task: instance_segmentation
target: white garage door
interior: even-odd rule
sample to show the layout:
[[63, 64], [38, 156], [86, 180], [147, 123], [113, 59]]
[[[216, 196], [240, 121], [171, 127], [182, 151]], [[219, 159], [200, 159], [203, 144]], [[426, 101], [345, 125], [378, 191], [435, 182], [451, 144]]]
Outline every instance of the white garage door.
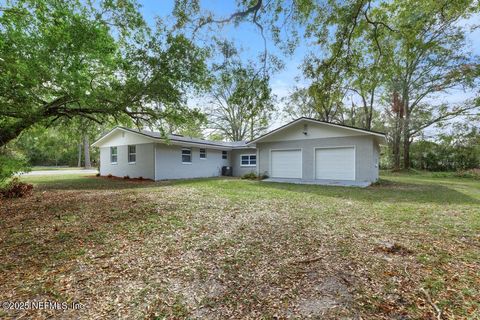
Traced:
[[355, 180], [355, 149], [352, 147], [341, 147], [337, 148], [322, 148], [316, 149], [315, 156], [315, 175], [316, 179], [350, 180]]
[[302, 178], [302, 161], [301, 150], [271, 150], [271, 176], [274, 178]]

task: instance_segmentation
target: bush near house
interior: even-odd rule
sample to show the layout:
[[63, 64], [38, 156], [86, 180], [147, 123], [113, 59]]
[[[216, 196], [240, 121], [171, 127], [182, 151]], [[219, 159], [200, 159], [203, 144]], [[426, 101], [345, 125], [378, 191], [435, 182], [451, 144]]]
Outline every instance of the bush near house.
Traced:
[[8, 184], [0, 189], [0, 195], [5, 198], [19, 198], [24, 197], [31, 194], [33, 189], [33, 185], [31, 184], [20, 181], [18, 178], [13, 178]]
[[2, 149], [4, 150], [0, 150], [0, 188], [6, 186], [15, 173], [21, 172], [25, 172], [30, 171], [30, 167], [26, 159], [21, 155], [17, 153], [7, 149]]
[[257, 175], [256, 173], [252, 172], [244, 174], [241, 178], [243, 179], [252, 180], [261, 180], [266, 179], [269, 177], [265, 174], [261, 175]]

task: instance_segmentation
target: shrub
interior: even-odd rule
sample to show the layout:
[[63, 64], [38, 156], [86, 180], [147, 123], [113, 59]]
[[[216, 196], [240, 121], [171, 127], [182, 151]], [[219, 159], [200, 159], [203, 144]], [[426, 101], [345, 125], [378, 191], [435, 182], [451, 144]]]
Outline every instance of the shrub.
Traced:
[[27, 172], [31, 170], [26, 159], [21, 155], [17, 153], [13, 152], [9, 150], [0, 150], [0, 187], [7, 185], [9, 180], [13, 177], [13, 175], [19, 172]]
[[253, 172], [248, 173], [245, 174], [240, 178], [244, 179], [255, 180], [257, 179], [257, 175]]
[[261, 175], [258, 175], [254, 172], [250, 172], [245, 174], [240, 178], [244, 179], [253, 180], [261, 180], [266, 179], [269, 177], [265, 173]]
[[127, 175], [122, 178], [126, 180], [129, 179], [131, 178]]
[[457, 177], [466, 178], [470, 178], [478, 180], [480, 180], [480, 169], [471, 169], [469, 170], [459, 171], [454, 174]]
[[107, 176], [108, 178], [112, 178], [114, 176], [112, 174], [108, 174]]
[[13, 178], [7, 185], [0, 190], [2, 197], [7, 198], [18, 198], [26, 196], [31, 194], [33, 189], [33, 186], [34, 185], [19, 181], [18, 178]]
[[97, 172], [96, 177], [100, 177], [100, 173], [98, 173]]
[[139, 180], [143, 180], [145, 179], [141, 176], [137, 179]]

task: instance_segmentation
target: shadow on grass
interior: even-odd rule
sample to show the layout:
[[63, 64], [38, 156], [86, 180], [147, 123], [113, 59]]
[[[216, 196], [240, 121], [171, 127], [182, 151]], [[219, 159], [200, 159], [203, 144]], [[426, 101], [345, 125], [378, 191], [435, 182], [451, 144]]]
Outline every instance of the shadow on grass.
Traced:
[[394, 203], [401, 202], [424, 203], [447, 204], [475, 204], [480, 205], [480, 200], [465, 194], [445, 185], [432, 183], [413, 183], [395, 182], [388, 180], [384, 180], [381, 184], [375, 185], [365, 188], [347, 187], [308, 185], [300, 185], [284, 183], [261, 182], [262, 188], [288, 191], [293, 192], [316, 194], [329, 197], [334, 197], [366, 202], [387, 202]]
[[158, 184], [150, 180], [145, 180], [141, 181], [137, 180], [132, 180], [117, 178], [113, 178], [90, 176], [63, 176], [59, 177], [52, 176], [50, 177], [42, 177], [26, 179], [26, 182], [32, 183], [40, 190], [113, 190], [126, 189], [149, 188], [157, 186]]
[[30, 198], [22, 210], [8, 209], [4, 211], [0, 207], [0, 239], [3, 235], [5, 240], [0, 246], [0, 253], [2, 257], [0, 264], [0, 277], [5, 272], [10, 272], [15, 269], [39, 266], [43, 268], [54, 267], [59, 263], [72, 260], [81, 255], [94, 245], [99, 246], [108, 245], [110, 238], [118, 234], [149, 234], [153, 231], [167, 232], [184, 226], [177, 214], [183, 207], [170, 206], [168, 212], [159, 213], [155, 204], [141, 201], [132, 202], [129, 197], [119, 193], [106, 196], [100, 193], [95, 195], [88, 195], [88, 202], [84, 196], [65, 196], [64, 201], [59, 201], [55, 195], [50, 195], [40, 201]]
[[38, 190], [114, 190], [129, 189], [152, 188], [173, 185], [187, 185], [209, 183], [209, 181], [217, 181], [240, 180], [235, 178], [222, 177], [202, 178], [187, 179], [167, 180], [154, 181], [145, 179], [145, 180], [115, 178], [102, 177], [98, 177], [91, 175], [79, 176], [81, 175], [65, 175], [61, 176], [46, 176], [24, 179], [26, 182], [34, 184]]
[[289, 193], [293, 192], [299, 196], [303, 194], [315, 194], [320, 196], [340, 198], [366, 202], [389, 202], [393, 203], [400, 202], [447, 204], [480, 204], [480, 200], [463, 193], [450, 186], [446, 185], [446, 181], [428, 181], [420, 180], [406, 182], [382, 179], [380, 183], [366, 188], [311, 185], [254, 181], [223, 177], [176, 180], [168, 180], [156, 182], [148, 181], [125, 180], [120, 178], [112, 178], [89, 176], [54, 176], [46, 178], [30, 179], [30, 182], [37, 184], [38, 190], [111, 190], [153, 188], [165, 186], [191, 186], [218, 190], [213, 192], [227, 196], [241, 193], [247, 198], [250, 194], [254, 197], [289, 197]]
[[447, 204], [453, 204], [480, 205], [480, 200], [463, 193], [440, 182], [424, 182], [420, 180], [413, 182], [402, 182], [382, 179], [380, 183], [366, 188], [333, 186], [311, 185], [243, 180], [236, 178], [213, 178], [211, 179], [200, 179], [171, 181], [170, 184], [197, 186], [208, 185], [218, 190], [219, 194], [233, 195], [243, 193], [247, 198], [250, 193], [254, 197], [290, 197], [292, 192], [297, 196], [301, 197], [304, 194], [312, 194], [327, 197], [341, 198], [347, 200], [367, 202], [387, 202], [394, 203], [401, 202]]

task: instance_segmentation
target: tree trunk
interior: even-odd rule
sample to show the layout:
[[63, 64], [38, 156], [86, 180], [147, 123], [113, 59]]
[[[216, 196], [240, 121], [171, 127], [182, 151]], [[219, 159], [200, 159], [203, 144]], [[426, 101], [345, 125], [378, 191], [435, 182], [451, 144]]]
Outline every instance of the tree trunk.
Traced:
[[81, 167], [82, 161], [81, 163], [82, 157], [82, 143], [79, 143], [78, 146], [78, 158], [77, 167]]
[[401, 130], [400, 119], [397, 117], [395, 120], [395, 128], [393, 142], [392, 148], [393, 154], [393, 169], [397, 171], [400, 170], [401, 157], [400, 153], [401, 137]]
[[84, 145], [84, 156], [85, 160], [84, 163], [84, 167], [87, 169], [91, 168], [90, 156], [89, 143], [89, 139], [87, 134], [84, 134], [84, 139], [83, 137]]
[[403, 123], [403, 168], [407, 170], [410, 169], [410, 159], [409, 155], [410, 147], [410, 130], [409, 125], [410, 119], [410, 115], [408, 107], [406, 107], [405, 110], [405, 117]]
[[404, 134], [403, 149], [403, 163], [404, 169], [410, 169], [410, 158], [409, 154], [410, 148], [410, 143], [409, 139], [406, 134]]
[[367, 112], [367, 116], [365, 125], [365, 129], [370, 130], [371, 130], [371, 128], [373, 117], [373, 107], [375, 94], [375, 90], [374, 88], [371, 92], [370, 102], [368, 108]]
[[404, 97], [403, 95], [404, 104], [403, 102], [404, 110], [403, 133], [403, 168], [406, 170], [410, 169], [410, 159], [409, 155], [410, 147], [410, 110], [408, 86], [406, 83], [404, 86]]

